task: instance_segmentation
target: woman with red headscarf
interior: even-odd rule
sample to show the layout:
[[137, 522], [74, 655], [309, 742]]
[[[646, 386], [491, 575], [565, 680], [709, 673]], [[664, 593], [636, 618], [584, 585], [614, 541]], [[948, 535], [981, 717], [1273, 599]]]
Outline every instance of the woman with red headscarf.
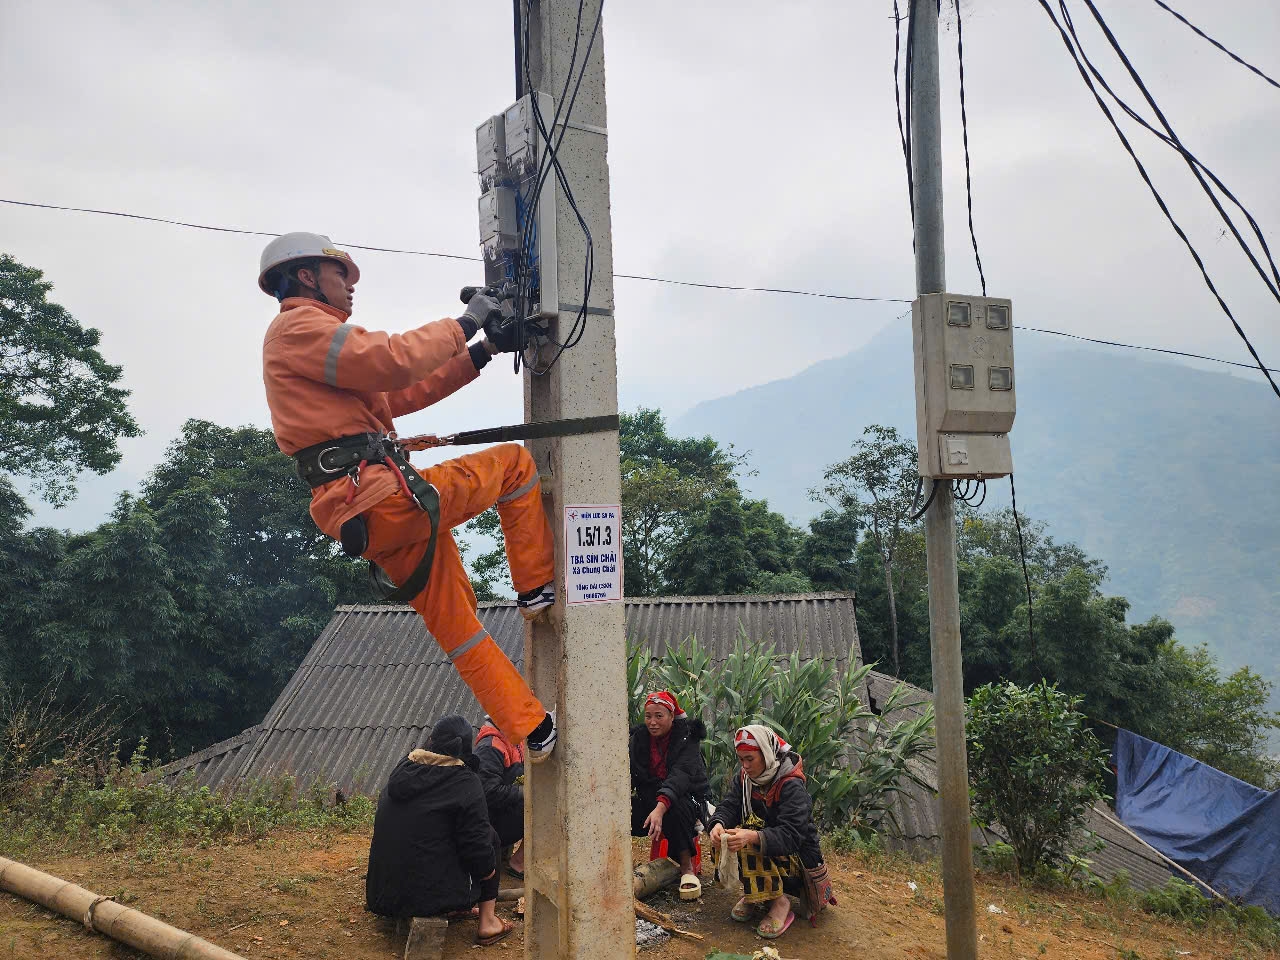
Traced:
[[768, 905], [768, 912], [755, 929], [760, 936], [773, 940], [785, 933], [795, 919], [787, 887], [804, 896], [808, 918], [815, 927], [818, 913], [829, 903], [835, 902], [812, 814], [812, 802], [805, 784], [802, 759], [785, 740], [761, 723], [739, 728], [735, 734], [735, 747], [741, 767], [710, 823], [710, 838], [714, 855], [724, 837], [731, 853], [737, 855], [744, 894], [731, 911], [732, 918], [743, 923], [751, 919], [759, 906]]
[[649, 694], [644, 707], [644, 722], [631, 729], [629, 747], [632, 788], [632, 835], [666, 838], [668, 856], [678, 861], [681, 869], [680, 897], [687, 900], [698, 899], [702, 887], [692, 867], [692, 857], [697, 841], [696, 824], [705, 818], [705, 799], [709, 791], [709, 783], [699, 744], [707, 735], [702, 719], [688, 717], [670, 692], [660, 691]]

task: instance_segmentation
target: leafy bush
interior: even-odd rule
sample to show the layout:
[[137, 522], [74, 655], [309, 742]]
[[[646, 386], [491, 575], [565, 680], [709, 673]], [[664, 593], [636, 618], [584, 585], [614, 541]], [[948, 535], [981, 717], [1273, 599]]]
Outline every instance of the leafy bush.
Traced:
[[1199, 925], [1205, 922], [1212, 908], [1211, 901], [1207, 898], [1193, 885], [1175, 877], [1170, 877], [1163, 886], [1151, 889], [1142, 894], [1140, 901], [1142, 908], [1149, 912], [1172, 917], [1182, 921], [1189, 921]]
[[974, 853], [977, 869], [987, 873], [1011, 875], [1017, 872], [1017, 861], [1015, 852], [1012, 846], [1002, 841], [997, 841], [992, 843], [975, 846]]
[[912, 781], [927, 787], [912, 770], [912, 764], [932, 748], [932, 704], [920, 714], [896, 721], [891, 718], [908, 706], [909, 688], [899, 684], [881, 706], [881, 716], [868, 711], [859, 697], [873, 664], [838, 672], [834, 666], [820, 659], [802, 661], [798, 653], [780, 661], [773, 646], [751, 641], [741, 629], [731, 655], [718, 664], [693, 636], [667, 649], [662, 657], [649, 662], [643, 646], [631, 641], [628, 653], [629, 715], [638, 718], [647, 689], [668, 688], [690, 715], [704, 717], [709, 731], [702, 747], [714, 793], [724, 791], [738, 766], [732, 738], [739, 726], [762, 721], [783, 736], [804, 759], [807, 783], [815, 804], [815, 818], [826, 826], [851, 828], [864, 841], [882, 830], [898, 827], [891, 808], [893, 796]]
[[1102, 785], [1108, 756], [1077, 710], [1079, 700], [1042, 681], [1027, 689], [1012, 683], [988, 684], [976, 690], [969, 701], [968, 756], [974, 815], [982, 824], [999, 824], [1013, 848], [1020, 876], [1032, 876], [1044, 869], [1061, 867], [1083, 832], [1084, 817], [1095, 802], [1105, 798]]

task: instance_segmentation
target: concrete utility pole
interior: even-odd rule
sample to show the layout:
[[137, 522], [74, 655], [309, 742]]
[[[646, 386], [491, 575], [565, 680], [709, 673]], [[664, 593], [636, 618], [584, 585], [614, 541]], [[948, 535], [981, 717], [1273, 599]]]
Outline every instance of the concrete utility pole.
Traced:
[[[947, 954], [949, 960], [977, 960], [974, 881], [972, 867], [970, 814], [957, 575], [954, 503], [949, 479], [936, 480], [936, 493], [925, 516], [932, 669], [935, 700]], [[912, 82], [910, 96], [917, 295], [945, 292], [945, 273], [938, 34], [938, 10], [933, 0], [911, 3]]]
[[[536, 960], [631, 960], [635, 957], [631, 854], [624, 607], [621, 600], [567, 604], [565, 508], [580, 504], [620, 505], [619, 444], [616, 431], [531, 442], [556, 540], [558, 602], [549, 623], [534, 624], [526, 633], [525, 664], [533, 689], [544, 702], [558, 706], [559, 742], [549, 761], [526, 769], [526, 957]], [[593, 240], [595, 261], [585, 336], [543, 377], [525, 374], [525, 420], [540, 421], [617, 413], [618, 408], [603, 50], [603, 35], [595, 37], [559, 156]], [[527, 94], [521, 54], [527, 55], [532, 88], [559, 98], [568, 78], [580, 7], [576, 0], [515, 0], [518, 98]], [[562, 188], [552, 178], [547, 186], [556, 190], [559, 315], [554, 333], [563, 340], [583, 302], [585, 241]], [[587, 0], [583, 7], [575, 78], [603, 0]], [[527, 50], [521, 50], [525, 13], [529, 34]]]

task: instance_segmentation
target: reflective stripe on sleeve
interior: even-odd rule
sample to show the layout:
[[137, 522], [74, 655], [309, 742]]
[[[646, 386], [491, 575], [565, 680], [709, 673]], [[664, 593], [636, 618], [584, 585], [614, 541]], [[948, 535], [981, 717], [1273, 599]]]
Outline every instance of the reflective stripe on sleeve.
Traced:
[[351, 327], [346, 323], [341, 323], [336, 328], [326, 356], [324, 368], [324, 380], [329, 386], [337, 387], [337, 370], [338, 358], [345, 340], [351, 331]]

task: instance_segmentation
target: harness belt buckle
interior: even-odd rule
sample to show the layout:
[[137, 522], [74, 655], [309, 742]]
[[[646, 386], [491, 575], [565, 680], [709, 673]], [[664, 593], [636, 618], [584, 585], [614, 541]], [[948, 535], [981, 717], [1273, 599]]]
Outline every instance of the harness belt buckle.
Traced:
[[324, 461], [325, 455], [331, 452], [340, 451], [342, 447], [335, 445], [323, 449], [316, 455], [315, 462], [318, 470], [327, 475], [337, 475], [346, 472], [344, 468], [329, 468], [325, 466]]

